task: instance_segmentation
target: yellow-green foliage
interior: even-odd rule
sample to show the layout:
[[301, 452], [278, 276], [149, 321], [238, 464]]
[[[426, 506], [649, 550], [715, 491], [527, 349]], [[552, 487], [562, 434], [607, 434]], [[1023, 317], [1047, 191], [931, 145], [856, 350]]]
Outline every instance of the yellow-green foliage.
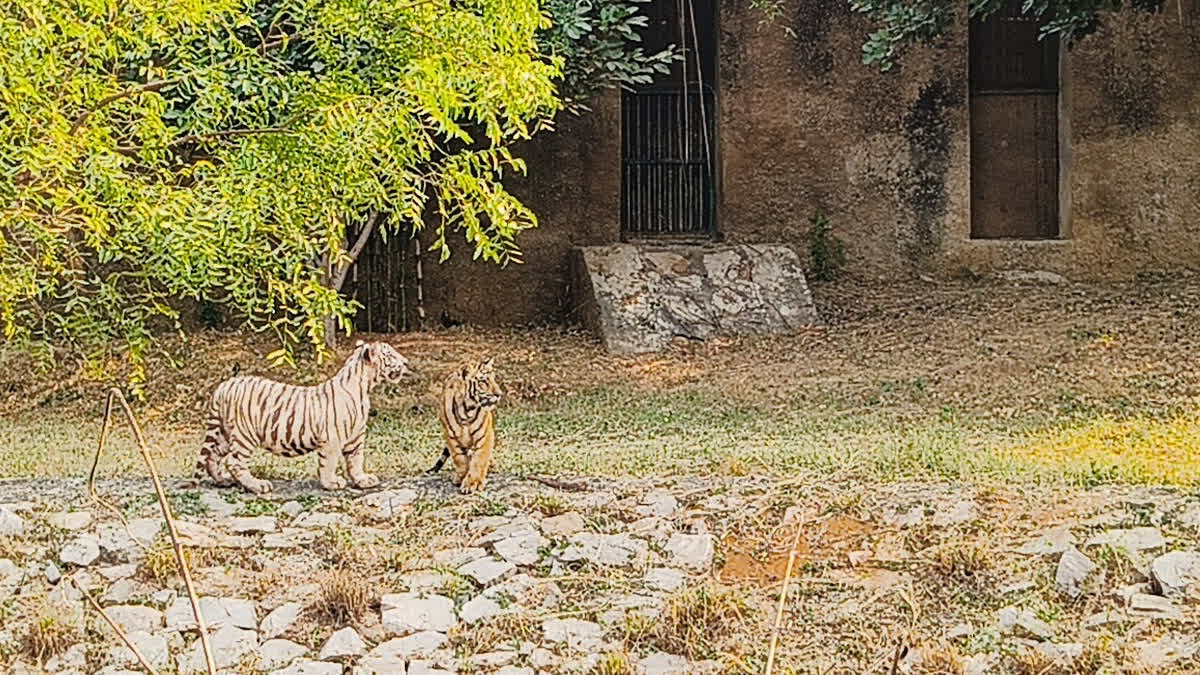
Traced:
[[1081, 426], [1042, 431], [1010, 450], [1013, 458], [1052, 468], [1087, 482], [1113, 480], [1191, 485], [1200, 484], [1200, 414], [1195, 412], [1166, 419], [1135, 418], [1126, 420], [1101, 419]]

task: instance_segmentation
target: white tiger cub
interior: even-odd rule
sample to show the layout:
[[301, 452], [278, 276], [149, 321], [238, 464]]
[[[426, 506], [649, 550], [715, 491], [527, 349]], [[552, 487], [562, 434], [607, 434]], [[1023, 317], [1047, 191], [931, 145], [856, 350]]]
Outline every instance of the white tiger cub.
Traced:
[[254, 448], [261, 448], [285, 457], [296, 457], [315, 450], [318, 455], [318, 477], [324, 489], [334, 490], [346, 487], [346, 481], [337, 475], [339, 457], [345, 457], [347, 476], [356, 488], [370, 488], [379, 485], [379, 478], [364, 471], [364, 450], [371, 389], [383, 382], [396, 383], [409, 371], [407, 359], [388, 344], [377, 342], [363, 344], [361, 340], [341, 369], [329, 380], [317, 386], [294, 386], [255, 376], [234, 376], [219, 384], [213, 394], [206, 422], [206, 435], [200, 451], [195, 474], [201, 478], [206, 471], [220, 487], [232, 486], [235, 481], [254, 494], [272, 490], [271, 482], [253, 477], [247, 465]]

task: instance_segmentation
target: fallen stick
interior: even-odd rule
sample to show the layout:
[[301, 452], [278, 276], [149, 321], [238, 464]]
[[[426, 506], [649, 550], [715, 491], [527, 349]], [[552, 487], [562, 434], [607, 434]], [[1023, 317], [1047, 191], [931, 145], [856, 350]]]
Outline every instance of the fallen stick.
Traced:
[[114, 400], [119, 401], [126, 418], [134, 433], [136, 442], [149, 471], [166, 524], [169, 535], [196, 621], [201, 645], [209, 675], [216, 675], [216, 669], [211, 650], [207, 628], [202, 614], [173, 516], [164, 490], [155, 465], [148, 450], [141, 430], [135, 419], [127, 401], [120, 390], [114, 387], [108, 393], [98, 446], [88, 481], [89, 494], [93, 500], [103, 504], [99, 498], [95, 487], [96, 471], [111, 424], [112, 410]]
[[74, 576], [69, 577], [71, 582], [83, 595], [87, 601], [100, 615], [105, 621], [132, 652], [143, 668], [151, 675], [157, 675], [157, 672], [138, 648], [132, 642], [119, 625], [115, 623], [94, 598], [77, 581]]
[[772, 675], [774, 660], [776, 650], [791, 577], [797, 553], [798, 546], [804, 523], [798, 522], [795, 536], [791, 548], [780, 593], [780, 597], [772, 633], [764, 675]]

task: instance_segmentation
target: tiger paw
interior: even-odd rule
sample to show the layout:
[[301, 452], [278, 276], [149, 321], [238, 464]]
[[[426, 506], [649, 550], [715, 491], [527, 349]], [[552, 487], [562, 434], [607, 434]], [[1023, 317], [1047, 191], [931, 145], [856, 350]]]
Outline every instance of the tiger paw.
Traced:
[[257, 494], [264, 494], [272, 491], [273, 487], [272, 483], [270, 481], [257, 479], [247, 480], [242, 482], [243, 487], [248, 491]]
[[462, 494], [471, 494], [479, 490], [482, 486], [482, 481], [475, 482], [477, 481], [464, 480], [459, 487]]
[[336, 476], [327, 480], [321, 480], [322, 487], [326, 490], [332, 491], [344, 489], [347, 485], [346, 479]]
[[365, 474], [353, 479], [353, 483], [356, 488], [363, 489], [368, 489], [376, 487], [381, 483], [380, 479], [376, 476], [372, 474]]

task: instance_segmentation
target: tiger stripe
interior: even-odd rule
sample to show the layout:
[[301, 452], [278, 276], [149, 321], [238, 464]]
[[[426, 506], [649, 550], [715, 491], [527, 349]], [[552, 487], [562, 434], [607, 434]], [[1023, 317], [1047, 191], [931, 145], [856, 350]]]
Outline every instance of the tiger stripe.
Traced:
[[196, 467], [197, 477], [208, 474], [218, 486], [225, 487], [238, 483], [251, 492], [262, 493], [272, 490], [271, 482], [254, 477], [248, 467], [253, 450], [264, 449], [282, 457], [298, 457], [315, 451], [318, 456], [318, 476], [322, 486], [331, 490], [346, 487], [346, 481], [337, 476], [339, 458], [344, 458], [349, 482], [360, 489], [379, 485], [379, 478], [365, 472], [363, 458], [367, 423], [370, 412], [370, 392], [382, 382], [396, 382], [408, 372], [407, 359], [385, 342], [359, 344], [334, 377], [316, 386], [295, 386], [255, 376], [232, 376], [219, 384], [212, 395], [205, 422], [206, 429]]

